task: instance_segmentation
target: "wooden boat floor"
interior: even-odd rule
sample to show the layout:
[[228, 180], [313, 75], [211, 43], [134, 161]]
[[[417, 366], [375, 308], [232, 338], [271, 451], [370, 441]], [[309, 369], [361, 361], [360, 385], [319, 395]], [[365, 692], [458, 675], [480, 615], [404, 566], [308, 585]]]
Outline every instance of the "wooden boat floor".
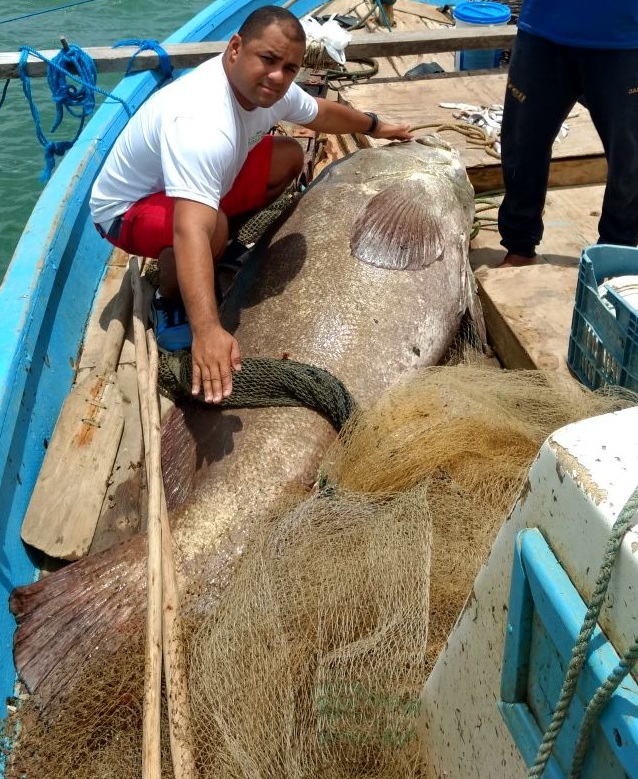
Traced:
[[470, 260], [476, 276], [491, 344], [501, 363], [508, 368], [533, 368], [555, 370], [569, 374], [566, 360], [576, 288], [580, 254], [584, 246], [595, 243], [599, 237], [597, 228], [604, 188], [603, 184], [555, 189], [548, 192], [544, 215], [545, 233], [539, 248], [539, 264], [520, 268], [497, 268], [505, 255], [496, 230], [481, 230], [471, 244]]
[[[434, 76], [417, 80], [398, 80], [384, 83], [382, 88], [373, 81], [346, 87], [340, 91], [339, 99], [363, 111], [374, 111], [388, 120], [413, 126], [417, 136], [437, 131], [460, 152], [475, 190], [481, 192], [503, 188], [500, 159], [487, 152], [484, 146], [473, 145], [458, 129], [449, 129], [450, 125], [463, 129], [470, 126], [455, 120], [456, 110], [442, 107], [440, 103], [463, 103], [475, 106], [503, 105], [508, 73], [496, 70], [470, 74], [450, 73], [443, 77]], [[557, 186], [605, 183], [607, 171], [602, 145], [587, 109], [578, 103], [566, 123], [568, 127], [567, 136], [554, 144], [552, 163], [550, 171], [550, 186]], [[380, 145], [385, 142], [367, 138], [361, 140], [360, 145]]]

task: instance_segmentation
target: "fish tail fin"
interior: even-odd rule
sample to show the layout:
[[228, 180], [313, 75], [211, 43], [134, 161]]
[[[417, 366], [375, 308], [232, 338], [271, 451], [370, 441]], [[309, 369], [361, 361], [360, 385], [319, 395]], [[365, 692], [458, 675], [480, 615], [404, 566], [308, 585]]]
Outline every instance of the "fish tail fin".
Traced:
[[17, 622], [13, 646], [16, 672], [39, 707], [43, 709], [68, 690], [73, 679], [84, 665], [87, 657], [92, 656], [102, 648], [111, 650], [126, 638], [127, 632], [143, 630], [146, 593], [145, 578], [145, 535], [141, 534], [102, 553], [79, 560], [32, 584], [16, 588], [10, 596], [9, 606]]

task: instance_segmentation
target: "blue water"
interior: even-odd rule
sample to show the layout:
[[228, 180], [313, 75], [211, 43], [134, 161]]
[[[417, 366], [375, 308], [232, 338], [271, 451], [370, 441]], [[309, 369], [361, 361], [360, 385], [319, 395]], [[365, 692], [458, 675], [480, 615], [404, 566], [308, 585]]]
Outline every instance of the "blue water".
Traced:
[[[16, 52], [24, 45], [40, 50], [60, 48], [60, 35], [82, 48], [93, 46], [109, 46], [124, 38], [153, 38], [160, 41], [209, 4], [211, 0], [94, 0], [74, 5], [79, 0], [0, 0], [0, 52]], [[39, 177], [44, 165], [43, 148], [37, 138], [33, 119], [19, 79], [10, 82], [4, 104], [0, 108], [0, 279], [3, 277], [24, 226], [43, 187]], [[33, 78], [31, 82], [32, 94], [38, 108], [45, 136], [52, 140], [71, 140], [77, 131], [77, 121], [68, 115], [54, 135], [49, 132], [56, 113], [45, 78]], [[98, 77], [98, 85], [108, 91], [117, 83], [118, 76]], [[0, 95], [6, 82], [0, 80]]]

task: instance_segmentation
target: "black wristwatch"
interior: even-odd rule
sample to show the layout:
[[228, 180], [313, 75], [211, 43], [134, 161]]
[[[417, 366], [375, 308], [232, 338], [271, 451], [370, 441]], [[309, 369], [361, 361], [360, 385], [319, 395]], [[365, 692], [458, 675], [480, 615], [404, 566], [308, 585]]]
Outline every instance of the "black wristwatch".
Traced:
[[371, 118], [371, 125], [369, 129], [364, 133], [368, 135], [372, 135], [376, 130], [378, 126], [379, 120], [377, 114], [372, 112], [363, 112]]

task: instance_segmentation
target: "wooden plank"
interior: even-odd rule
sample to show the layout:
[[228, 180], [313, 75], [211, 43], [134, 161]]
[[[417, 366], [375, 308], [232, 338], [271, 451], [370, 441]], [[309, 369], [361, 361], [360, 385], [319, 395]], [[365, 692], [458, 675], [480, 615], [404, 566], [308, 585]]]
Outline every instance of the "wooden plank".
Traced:
[[[492, 348], [504, 367], [516, 369], [531, 367], [569, 373], [566, 361], [580, 254], [585, 246], [595, 243], [598, 237], [597, 227], [604, 190], [603, 185], [562, 188], [548, 191], [544, 215], [545, 232], [539, 248], [539, 261], [537, 265], [520, 268], [498, 268], [505, 254], [496, 230], [481, 230], [471, 245], [470, 260], [477, 279]], [[490, 215], [496, 217], [496, 207]], [[500, 201], [494, 198], [495, 207]]]
[[[106, 490], [106, 483], [116, 456], [124, 424], [121, 392], [115, 382], [106, 381], [100, 384], [93, 374], [88, 381], [79, 384], [67, 399], [49, 446], [50, 456], [45, 461], [22, 526], [22, 538], [25, 542], [53, 557], [72, 560], [82, 557], [89, 549]], [[91, 426], [84, 422], [93, 395], [99, 395], [99, 406], [103, 409], [99, 421]]]
[[[597, 155], [575, 156], [571, 158], [552, 160], [550, 167], [549, 182], [549, 188], [599, 184], [606, 183], [607, 173], [607, 163], [603, 153]], [[481, 164], [467, 168], [468, 175], [476, 193], [482, 193], [503, 189], [503, 181], [501, 163], [495, 160], [493, 164]]]
[[536, 367], [534, 361], [514, 332], [506, 316], [493, 301], [489, 293], [482, 285], [480, 275], [477, 275], [477, 280], [479, 295], [490, 345], [494, 353], [503, 367], [514, 370], [534, 369]]
[[[509, 48], [516, 34], [516, 28], [510, 24], [502, 27], [483, 30], [466, 28], [426, 29], [415, 32], [381, 32], [356, 36], [346, 49], [346, 57], [354, 59], [358, 57], [371, 58], [455, 51], [461, 49], [476, 49]], [[222, 53], [226, 46], [226, 42], [202, 42], [198, 43], [170, 44], [165, 47], [173, 66], [177, 70], [196, 66], [211, 57]], [[110, 47], [90, 47], [84, 50], [94, 61], [99, 73], [126, 71], [137, 48], [133, 46], [115, 49]], [[6, 52], [0, 55], [0, 80], [19, 78], [20, 53]], [[137, 56], [132, 67], [132, 72], [157, 69], [160, 60], [154, 51], [144, 51]], [[46, 75], [47, 63], [30, 54], [25, 68], [29, 77], [41, 77]], [[56, 49], [40, 52], [48, 59], [54, 58], [60, 51]]]
[[[105, 496], [89, 553], [93, 554], [127, 539], [146, 526], [146, 481], [142, 433], [139, 409], [137, 371], [132, 321], [120, 357], [118, 372], [118, 384], [123, 398], [124, 428], [113, 467], [105, 487]], [[129, 255], [115, 248], [109, 262], [109, 270], [100, 290], [88, 325], [84, 351], [80, 362], [81, 374], [94, 367], [99, 360], [103, 349], [104, 327], [115, 285], [119, 283], [129, 265]], [[146, 311], [155, 289], [143, 277], [142, 282]], [[172, 402], [162, 396], [160, 402], [164, 414], [173, 406]]]
[[137, 391], [137, 376], [135, 364], [120, 365], [118, 372], [118, 382], [123, 399], [124, 427], [117, 454], [110, 477], [105, 486], [105, 497], [90, 548], [89, 553], [93, 554], [131, 537], [146, 525], [146, 480], [144, 472], [144, 457]]
[[[176, 69], [193, 67], [212, 57], [225, 51], [226, 42], [201, 42], [195, 43], [166, 45], [165, 49], [171, 58], [171, 62]], [[111, 47], [90, 47], [82, 50], [95, 61], [98, 73], [125, 72], [138, 47], [130, 46], [115, 49]], [[20, 53], [6, 52], [0, 55], [0, 79], [10, 79], [19, 78], [19, 67]], [[137, 56], [132, 67], [132, 73], [159, 68], [159, 59], [155, 51], [143, 51]], [[46, 77], [47, 63], [33, 55], [29, 55], [26, 68], [29, 77]], [[40, 53], [49, 60], [53, 59], [61, 50], [44, 50]]]
[[[78, 366], [78, 381], [85, 377], [92, 370], [98, 366], [103, 356], [104, 340], [104, 334], [108, 326], [122, 281], [128, 266], [128, 254], [118, 249], [114, 249], [109, 260], [107, 270], [103, 280], [99, 287], [87, 327]], [[124, 362], [134, 362], [134, 357], [132, 339], [132, 323], [128, 328], [119, 361], [120, 365]]]
[[476, 276], [490, 342], [501, 363], [507, 368], [514, 369], [534, 368], [568, 373], [566, 360], [577, 276], [576, 267], [557, 266], [544, 262], [538, 265], [521, 268], [503, 268], [487, 273], [477, 272]]
[[393, 7], [396, 15], [397, 12], [412, 15], [448, 26], [452, 26], [454, 22], [450, 17], [439, 10], [435, 6], [413, 0], [396, 0]]
[[[455, 110], [441, 107], [440, 103], [465, 103], [478, 106], [502, 104], [506, 88], [507, 74], [499, 70], [480, 74], [457, 73], [447, 78], [415, 81], [408, 79], [384, 84], [382, 90], [374, 82], [344, 87], [340, 92], [340, 99], [362, 111], [374, 111], [389, 121], [408, 124], [416, 128], [416, 135], [431, 133], [446, 124], [461, 124], [454, 117]], [[566, 137], [553, 145], [553, 185], [587, 183], [597, 183], [605, 180], [606, 168], [603, 157], [603, 148], [588, 111], [579, 104], [567, 122], [569, 129]], [[459, 151], [467, 169], [472, 171], [480, 191], [501, 188], [500, 161], [487, 153], [483, 147], [471, 145], [459, 131], [441, 129], [441, 135]], [[386, 141], [371, 139], [371, 145], [383, 145]], [[587, 166], [579, 172], [579, 165], [587, 162]], [[483, 172], [485, 181], [479, 184]]]
[[117, 452], [124, 425], [124, 402], [119, 386], [116, 370], [125, 334], [131, 299], [130, 282], [127, 276], [123, 281], [116, 306], [104, 340], [101, 364], [74, 386], [61, 411], [22, 525], [21, 536], [25, 542], [51, 556], [71, 560], [77, 559], [88, 552], [102, 507], [107, 484]]

